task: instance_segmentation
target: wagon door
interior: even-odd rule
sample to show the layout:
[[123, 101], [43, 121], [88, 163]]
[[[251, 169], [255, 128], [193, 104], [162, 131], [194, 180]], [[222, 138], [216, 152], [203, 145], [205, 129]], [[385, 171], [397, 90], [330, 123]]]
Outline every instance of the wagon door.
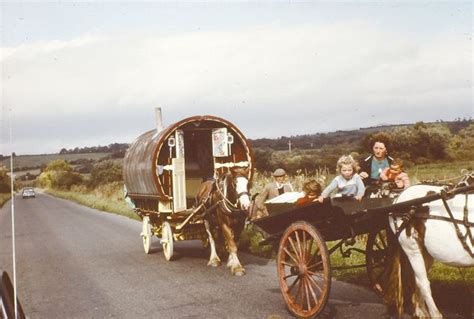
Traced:
[[182, 130], [176, 130], [176, 158], [172, 158], [172, 165], [173, 197], [173, 211], [178, 212], [186, 210], [186, 183], [185, 168], [184, 145], [184, 136]]

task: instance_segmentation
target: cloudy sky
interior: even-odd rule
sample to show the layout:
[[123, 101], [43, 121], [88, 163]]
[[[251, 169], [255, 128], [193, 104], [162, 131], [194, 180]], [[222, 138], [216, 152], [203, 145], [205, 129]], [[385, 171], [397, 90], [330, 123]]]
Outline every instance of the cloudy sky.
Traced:
[[[130, 2], [123, 1], [97, 2], [23, 2], [1, 1], [1, 135], [0, 153], [32, 154], [58, 152], [63, 147], [68, 148], [130, 142], [138, 135], [154, 127], [154, 107], [162, 106], [165, 125], [192, 115], [209, 114], [223, 117], [234, 123], [250, 138], [286, 136], [364, 127], [387, 123], [392, 124], [474, 117], [473, 100], [473, 49], [472, 2], [403, 1], [290, 3], [286, 2], [247, 3], [239, 2], [220, 3]], [[9, 145], [9, 118], [12, 124], [13, 148]]]

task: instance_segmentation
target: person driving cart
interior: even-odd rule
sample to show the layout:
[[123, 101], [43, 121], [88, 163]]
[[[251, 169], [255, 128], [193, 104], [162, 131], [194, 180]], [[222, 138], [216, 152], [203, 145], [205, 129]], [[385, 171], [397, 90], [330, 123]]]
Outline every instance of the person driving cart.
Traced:
[[330, 195], [333, 191], [337, 189], [337, 193], [345, 197], [352, 197], [357, 200], [361, 200], [365, 192], [365, 187], [360, 176], [356, 173], [359, 167], [356, 161], [350, 155], [346, 155], [339, 158], [337, 162], [337, 170], [340, 175], [336, 176], [333, 180], [323, 191], [321, 195], [318, 199], [321, 202]]

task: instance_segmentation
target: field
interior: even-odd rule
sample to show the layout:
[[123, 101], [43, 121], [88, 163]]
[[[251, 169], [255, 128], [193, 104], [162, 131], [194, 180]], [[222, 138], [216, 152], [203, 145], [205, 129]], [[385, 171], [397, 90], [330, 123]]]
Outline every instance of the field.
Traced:
[[457, 162], [447, 163], [438, 163], [422, 165], [418, 165], [408, 170], [407, 172], [409, 176], [412, 183], [413, 184], [428, 180], [433, 180], [450, 182], [454, 182], [458, 179], [461, 174], [461, 170], [466, 169], [474, 170], [474, 161], [465, 161], [461, 162]]
[[[72, 161], [80, 159], [90, 159], [97, 160], [101, 159], [110, 155], [110, 153], [86, 153], [82, 154], [53, 154], [31, 155], [20, 155], [13, 158], [13, 166], [14, 170], [18, 168], [27, 167], [36, 167], [44, 165], [47, 165], [50, 161], [60, 159], [67, 161]], [[0, 163], [0, 165], [3, 165], [10, 169], [10, 158], [4, 158]]]

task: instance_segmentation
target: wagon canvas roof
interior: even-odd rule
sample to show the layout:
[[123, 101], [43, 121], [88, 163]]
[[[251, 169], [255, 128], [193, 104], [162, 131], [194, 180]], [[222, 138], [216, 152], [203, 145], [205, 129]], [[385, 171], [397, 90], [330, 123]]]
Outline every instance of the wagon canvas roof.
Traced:
[[[170, 197], [159, 177], [160, 172], [157, 172], [157, 165], [167, 163], [158, 163], [169, 153], [168, 140], [178, 129], [188, 132], [193, 131], [210, 131], [215, 128], [225, 128], [234, 135], [235, 142], [232, 147], [234, 153], [234, 158], [235, 162], [241, 161], [248, 162], [249, 170], [249, 180], [253, 174], [253, 152], [249, 143], [246, 138], [236, 126], [227, 120], [218, 117], [207, 115], [190, 117], [170, 125], [159, 132], [155, 129], [146, 132], [135, 139], [128, 149], [124, 159], [124, 163], [123, 174], [126, 187], [130, 196], [134, 197], [157, 198], [169, 199]], [[199, 146], [189, 144], [185, 146], [185, 151], [195, 151]]]

